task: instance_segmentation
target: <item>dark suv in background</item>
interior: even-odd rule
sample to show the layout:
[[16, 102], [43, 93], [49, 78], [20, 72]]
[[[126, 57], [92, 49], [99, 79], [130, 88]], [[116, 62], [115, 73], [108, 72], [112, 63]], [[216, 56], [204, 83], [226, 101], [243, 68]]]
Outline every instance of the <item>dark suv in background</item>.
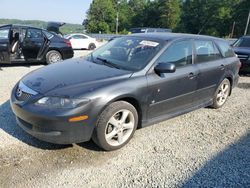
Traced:
[[0, 27], [0, 63], [27, 62], [46, 62], [49, 64], [57, 62], [65, 59], [72, 58], [74, 54], [72, 48], [70, 41], [59, 36], [55, 33], [45, 30], [38, 28], [28, 26], [18, 25], [5, 25]]
[[250, 73], [250, 36], [244, 36], [240, 38], [233, 44], [233, 47], [235, 53], [236, 53], [242, 64], [240, 71], [242, 73]]

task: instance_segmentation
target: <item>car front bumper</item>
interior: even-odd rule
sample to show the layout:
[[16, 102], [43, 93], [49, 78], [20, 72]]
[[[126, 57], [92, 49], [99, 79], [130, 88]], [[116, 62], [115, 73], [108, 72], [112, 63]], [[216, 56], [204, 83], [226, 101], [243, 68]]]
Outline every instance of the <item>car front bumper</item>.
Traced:
[[[30, 105], [19, 105], [17, 100], [16, 100], [14, 95], [12, 93], [11, 98], [11, 107], [13, 111], [16, 116], [17, 124], [26, 132], [40, 140], [52, 143], [59, 144], [68, 144], [85, 142], [90, 140], [95, 126], [95, 123], [88, 119], [86, 120], [75, 122], [69, 122], [69, 118], [74, 116], [74, 114], [61, 115], [56, 111], [54, 116], [49, 109], [47, 113], [45, 109], [42, 113], [35, 110], [31, 110]], [[76, 116], [79, 116], [79, 113], [76, 113]]]
[[241, 61], [242, 65], [240, 69], [240, 72], [245, 73], [243, 72], [250, 73], [250, 60], [246, 60], [248, 61]]

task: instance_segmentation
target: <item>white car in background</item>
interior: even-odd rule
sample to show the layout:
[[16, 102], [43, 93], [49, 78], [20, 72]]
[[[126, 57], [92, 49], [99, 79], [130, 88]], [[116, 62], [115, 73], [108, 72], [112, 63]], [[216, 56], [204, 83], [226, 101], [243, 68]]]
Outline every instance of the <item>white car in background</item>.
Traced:
[[83, 49], [94, 50], [98, 45], [98, 43], [96, 39], [89, 36], [85, 34], [77, 33], [73, 34], [69, 34], [64, 37], [65, 38], [69, 40], [70, 40], [71, 44], [73, 49]]

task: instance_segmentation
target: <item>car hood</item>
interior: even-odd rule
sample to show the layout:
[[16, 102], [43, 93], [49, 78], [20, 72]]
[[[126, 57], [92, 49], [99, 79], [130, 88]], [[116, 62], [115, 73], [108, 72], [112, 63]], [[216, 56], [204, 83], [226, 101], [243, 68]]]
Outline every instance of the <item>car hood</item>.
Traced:
[[76, 89], [76, 87], [80, 87], [83, 92], [85, 86], [85, 90], [91, 87], [93, 90], [93, 86], [100, 86], [108, 82], [111, 82], [115, 80], [124, 79], [128, 79], [133, 73], [130, 71], [118, 69], [106, 66], [106, 65], [97, 64], [87, 61], [81, 57], [77, 59], [73, 59], [58, 63], [47, 66], [34, 71], [25, 76], [21, 81], [27, 86], [33, 90], [41, 94], [52, 93], [59, 90], [61, 95], [68, 95]]
[[237, 53], [250, 54], [250, 48], [248, 47], [234, 47], [233, 50]]

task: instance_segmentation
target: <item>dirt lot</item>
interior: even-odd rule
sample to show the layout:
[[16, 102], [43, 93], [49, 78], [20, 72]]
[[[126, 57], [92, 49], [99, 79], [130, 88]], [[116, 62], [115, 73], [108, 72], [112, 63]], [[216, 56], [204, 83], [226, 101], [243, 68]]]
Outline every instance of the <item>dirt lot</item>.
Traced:
[[[240, 82], [227, 103], [222, 109], [214, 110], [207, 107], [178, 117], [137, 131], [134, 137], [126, 147], [114, 152], [103, 152], [91, 142], [64, 146], [50, 144], [39, 141], [25, 133], [16, 125], [14, 116], [9, 106], [9, 95], [14, 84], [25, 74], [42, 66], [28, 65], [6, 66], [1, 68], [0, 73], [0, 187], [116, 187], [195, 187], [199, 186], [214, 187], [250, 187], [250, 77], [245, 76], [240, 78]], [[83, 52], [77, 52], [78, 57]]]

